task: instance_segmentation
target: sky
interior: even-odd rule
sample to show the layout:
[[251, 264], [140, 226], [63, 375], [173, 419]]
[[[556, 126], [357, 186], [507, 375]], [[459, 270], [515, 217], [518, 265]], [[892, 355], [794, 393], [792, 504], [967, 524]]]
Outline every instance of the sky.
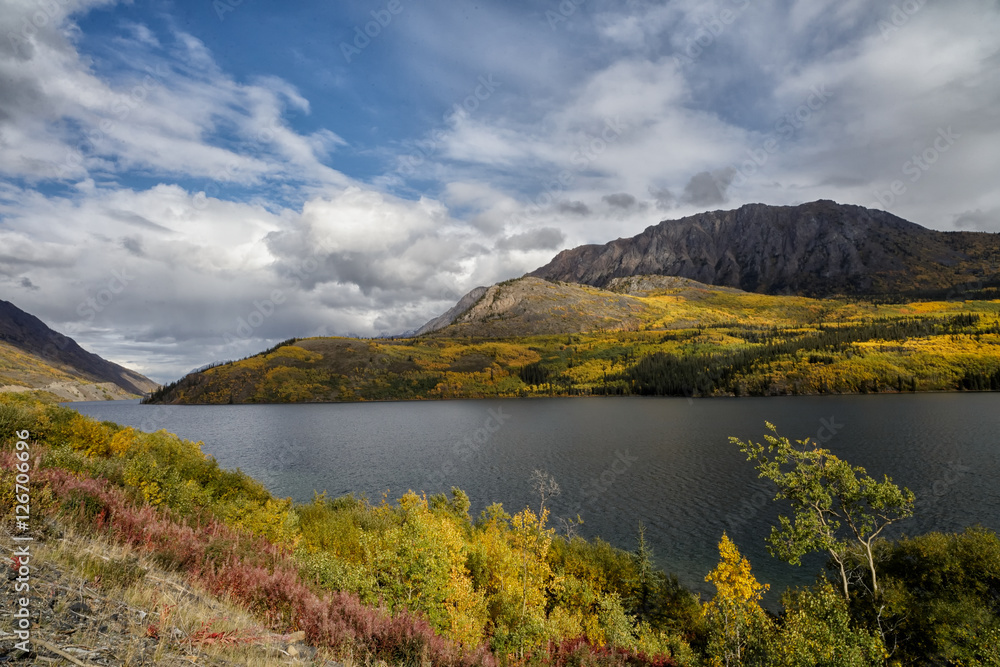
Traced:
[[102, 356], [165, 383], [210, 362], [240, 358], [292, 336], [399, 334], [441, 314], [472, 288], [516, 277], [545, 264], [561, 249], [631, 236], [662, 220], [757, 202], [782, 206], [823, 199], [884, 209], [932, 229], [1000, 232], [1000, 2], [996, 0], [740, 0], [648, 2], [644, 0], [389, 0], [283, 3], [261, 0], [0, 0], [0, 295]]

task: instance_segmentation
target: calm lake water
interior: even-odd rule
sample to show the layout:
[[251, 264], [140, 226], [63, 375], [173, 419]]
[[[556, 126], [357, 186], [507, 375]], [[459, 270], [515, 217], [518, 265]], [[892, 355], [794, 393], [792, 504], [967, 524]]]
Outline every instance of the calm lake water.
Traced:
[[469, 493], [475, 514], [494, 501], [512, 513], [539, 502], [528, 481], [534, 468], [553, 474], [563, 492], [550, 503], [555, 519], [582, 516], [581, 536], [602, 538], [619, 547], [633, 549], [638, 523], [644, 523], [658, 563], [695, 590], [710, 591], [702, 579], [718, 560], [717, 543], [725, 530], [750, 560], [759, 579], [772, 584], [771, 605], [785, 586], [812, 582], [825, 560], [818, 557], [797, 568], [771, 558], [763, 542], [779, 512], [772, 493], [727, 436], [761, 440], [766, 419], [795, 440], [809, 436], [879, 479], [885, 473], [918, 494], [917, 516], [900, 524], [898, 531], [913, 535], [933, 530], [958, 530], [977, 523], [1000, 532], [1000, 393], [714, 399], [592, 398], [242, 406], [145, 406], [133, 401], [66, 404], [87, 415], [151, 431], [162, 428], [203, 444], [223, 467], [239, 468], [263, 482], [276, 495], [305, 503], [319, 490], [334, 496], [354, 492], [378, 501], [384, 492], [394, 499], [409, 489], [438, 492], [457, 486]]

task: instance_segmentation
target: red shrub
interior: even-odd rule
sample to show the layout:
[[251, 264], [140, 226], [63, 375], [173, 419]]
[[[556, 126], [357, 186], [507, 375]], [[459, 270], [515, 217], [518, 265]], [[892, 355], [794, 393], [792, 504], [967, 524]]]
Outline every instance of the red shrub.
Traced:
[[215, 594], [225, 594], [265, 616], [272, 627], [280, 631], [296, 628], [304, 631], [311, 644], [352, 650], [391, 662], [414, 662], [428, 659], [432, 664], [460, 667], [495, 664], [493, 657], [484, 646], [470, 651], [436, 634], [427, 622], [405, 612], [392, 617], [386, 610], [366, 607], [356, 596], [341, 592], [318, 594], [304, 582], [289, 554], [264, 539], [240, 533], [214, 520], [195, 526], [181, 524], [165, 512], [146, 505], [138, 506], [122, 492], [102, 480], [78, 477], [60, 468], [43, 469], [37, 479], [48, 483], [62, 503], [62, 512], [86, 529], [95, 530], [151, 554], [160, 564], [183, 572]]

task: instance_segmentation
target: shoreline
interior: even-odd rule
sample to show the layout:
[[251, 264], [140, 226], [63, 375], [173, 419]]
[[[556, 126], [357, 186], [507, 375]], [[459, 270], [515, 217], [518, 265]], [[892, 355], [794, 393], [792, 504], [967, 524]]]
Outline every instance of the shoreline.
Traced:
[[164, 406], [293, 405], [327, 405], [373, 403], [412, 403], [427, 402], [499, 400], [503, 401], [540, 400], [559, 398], [587, 399], [624, 398], [696, 400], [711, 399], [760, 399], [806, 397], [887, 396], [934, 394], [1000, 394], [1000, 392], [989, 390], [956, 390], [923, 390], [917, 391], [851, 392], [841, 393], [829, 392], [817, 393], [775, 394], [756, 396], [727, 394], [691, 396], [631, 394], [565, 394], [518, 396], [481, 396], [429, 398], [425, 397], [407, 398], [363, 399], [344, 401], [331, 400], [325, 401], [257, 402], [224, 403], [180, 402], [140, 402], [140, 405]]

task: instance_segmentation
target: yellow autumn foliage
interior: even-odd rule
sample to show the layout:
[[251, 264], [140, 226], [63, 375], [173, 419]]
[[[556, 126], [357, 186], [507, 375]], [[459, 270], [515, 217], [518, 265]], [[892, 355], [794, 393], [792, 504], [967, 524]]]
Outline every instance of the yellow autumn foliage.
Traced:
[[759, 603], [770, 585], [759, 583], [751, 572], [751, 565], [725, 533], [719, 544], [721, 561], [704, 579], [716, 587], [716, 595], [703, 606], [703, 613], [709, 627], [709, 664], [713, 667], [734, 667], [742, 664], [743, 655], [750, 648], [763, 642], [771, 628], [771, 624]]

